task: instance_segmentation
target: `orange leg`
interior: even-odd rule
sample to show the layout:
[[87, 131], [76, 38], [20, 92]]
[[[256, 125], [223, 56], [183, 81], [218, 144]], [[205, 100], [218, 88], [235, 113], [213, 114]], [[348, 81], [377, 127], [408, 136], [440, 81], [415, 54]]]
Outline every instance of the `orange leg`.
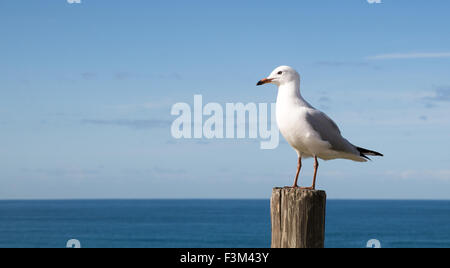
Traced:
[[301, 155], [298, 159], [298, 166], [296, 175], [295, 180], [293, 187], [294, 188], [298, 188], [298, 182], [299, 174], [302, 166], [302, 162]]
[[312, 188], [314, 191], [316, 184], [316, 179], [319, 165], [318, 160], [316, 155], [315, 159], [314, 170], [314, 175]]
[[305, 189], [310, 190], [315, 190], [316, 185], [316, 181], [319, 164], [318, 161], [317, 156], [315, 156], [314, 171], [313, 183], [311, 187], [305, 187], [301, 189]]

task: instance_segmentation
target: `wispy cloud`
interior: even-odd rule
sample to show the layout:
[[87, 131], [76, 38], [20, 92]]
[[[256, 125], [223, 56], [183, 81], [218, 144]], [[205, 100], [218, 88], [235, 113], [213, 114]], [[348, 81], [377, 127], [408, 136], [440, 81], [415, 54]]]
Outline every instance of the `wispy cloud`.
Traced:
[[177, 101], [168, 99], [161, 99], [157, 100], [141, 103], [121, 104], [107, 107], [113, 109], [118, 110], [124, 112], [131, 112], [147, 110], [152, 110], [165, 109], [170, 111], [170, 107], [171, 108], [173, 104], [177, 103]]
[[342, 67], [348, 67], [365, 68], [380, 69], [380, 67], [378, 66], [376, 66], [369, 62], [360, 61], [354, 62], [356, 61], [317, 61], [319, 62], [315, 62], [315, 65], [327, 67], [337, 67], [335, 68]]
[[170, 80], [174, 80], [179, 81], [183, 79], [183, 76], [179, 73], [175, 72], [167, 73], [141, 73], [129, 71], [118, 71], [111, 73], [106, 73], [86, 71], [79, 74], [83, 80], [87, 80], [102, 79], [100, 78], [106, 79], [110, 77], [115, 80], [122, 81], [133, 79], [149, 79]]
[[441, 58], [450, 58], [450, 52], [442, 52], [438, 53], [400, 53], [382, 54], [366, 57], [366, 59], [371, 60], [379, 60], [400, 59], [420, 59]]
[[185, 169], [179, 168], [169, 168], [165, 167], [155, 166], [153, 169], [154, 172], [160, 174], [169, 174], [178, 175], [183, 174], [187, 172]]
[[93, 72], [85, 72], [81, 73], [82, 78], [86, 80], [91, 80], [97, 78], [98, 74]]
[[432, 93], [427, 96], [422, 97], [422, 101], [424, 101], [428, 104], [433, 105], [429, 102], [450, 102], [450, 86], [440, 86], [442, 87], [437, 87]]
[[151, 74], [150, 77], [153, 78], [155, 77], [160, 79], [175, 80], [181, 80], [183, 79], [182, 75], [176, 72], [171, 72], [173, 73], [167, 73]]
[[84, 119], [83, 118], [82, 123], [87, 124], [107, 126], [116, 126], [129, 127], [135, 129], [140, 129], [161, 128], [168, 127], [170, 126], [172, 122], [168, 120], [141, 120], [119, 119], [110, 120], [92, 119]]
[[98, 168], [65, 168], [61, 167], [59, 168], [22, 168], [21, 171], [27, 173], [32, 174], [35, 176], [43, 176], [47, 178], [54, 177], [62, 178], [81, 179], [86, 179], [93, 178], [101, 174], [101, 170]]
[[113, 79], [120, 80], [126, 80], [133, 77], [133, 74], [126, 72], [117, 72], [115, 73], [114, 73], [113, 77], [115, 78]]
[[443, 170], [396, 170], [386, 171], [386, 175], [394, 177], [401, 179], [422, 179], [426, 180], [435, 179], [445, 181], [450, 181], [450, 170], [446, 169], [441, 169]]

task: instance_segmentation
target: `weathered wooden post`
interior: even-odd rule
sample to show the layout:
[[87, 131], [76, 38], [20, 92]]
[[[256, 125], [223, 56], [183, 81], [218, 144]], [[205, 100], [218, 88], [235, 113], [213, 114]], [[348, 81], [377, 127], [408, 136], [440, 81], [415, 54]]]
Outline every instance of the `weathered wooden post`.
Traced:
[[325, 223], [326, 195], [326, 191], [308, 190], [297, 188], [274, 188], [271, 199], [272, 238], [272, 248], [323, 248], [325, 239]]

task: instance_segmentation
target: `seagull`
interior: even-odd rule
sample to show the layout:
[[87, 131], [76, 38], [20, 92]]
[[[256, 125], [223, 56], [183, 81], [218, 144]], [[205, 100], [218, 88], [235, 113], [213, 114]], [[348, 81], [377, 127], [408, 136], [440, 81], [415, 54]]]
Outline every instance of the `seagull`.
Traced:
[[300, 92], [300, 76], [297, 71], [288, 66], [279, 66], [266, 78], [261, 80], [256, 84], [258, 86], [270, 83], [278, 86], [278, 94], [276, 104], [276, 120], [280, 131], [289, 144], [294, 148], [298, 155], [298, 165], [293, 188], [299, 188], [298, 183], [298, 179], [302, 164], [302, 158], [314, 158], [314, 173], [313, 182], [311, 187], [301, 187], [302, 189], [315, 190], [317, 173], [319, 165], [318, 158], [323, 160], [346, 159], [361, 162], [365, 162], [369, 160], [368, 156], [383, 156], [381, 153], [355, 146], [342, 136], [339, 128], [334, 121], [325, 114], [312, 106], [303, 98]]

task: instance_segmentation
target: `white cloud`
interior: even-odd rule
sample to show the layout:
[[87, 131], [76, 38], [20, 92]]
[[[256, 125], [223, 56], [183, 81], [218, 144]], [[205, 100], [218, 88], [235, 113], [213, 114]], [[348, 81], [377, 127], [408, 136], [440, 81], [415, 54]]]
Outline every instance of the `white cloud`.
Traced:
[[443, 87], [438, 87], [432, 92], [428, 93], [428, 95], [423, 97], [422, 100], [429, 101], [446, 102], [450, 101], [450, 87], [448, 86], [441, 86]]
[[124, 119], [115, 119], [111, 120], [93, 119], [84, 119], [83, 118], [82, 123], [95, 125], [106, 126], [121, 126], [130, 127], [134, 129], [142, 129], [159, 128], [163, 128], [168, 127], [173, 123], [169, 120], [146, 120]]
[[177, 102], [178, 101], [167, 99], [158, 99], [160, 100], [155, 100], [153, 101], [140, 103], [122, 104], [110, 106], [106, 107], [109, 109], [117, 110], [117, 111], [128, 114], [133, 112], [144, 111], [155, 110], [159, 110], [163, 109], [169, 112], [173, 104]]
[[431, 180], [435, 179], [439, 180], [450, 181], [450, 170], [406, 170], [400, 171], [396, 170], [398, 171], [387, 171], [386, 174], [387, 175], [401, 179], [418, 179]]
[[399, 53], [385, 54], [381, 54], [373, 56], [366, 57], [366, 59], [371, 60], [377, 60], [398, 59], [415, 59], [446, 58], [450, 58], [450, 52], [443, 52], [439, 53]]

